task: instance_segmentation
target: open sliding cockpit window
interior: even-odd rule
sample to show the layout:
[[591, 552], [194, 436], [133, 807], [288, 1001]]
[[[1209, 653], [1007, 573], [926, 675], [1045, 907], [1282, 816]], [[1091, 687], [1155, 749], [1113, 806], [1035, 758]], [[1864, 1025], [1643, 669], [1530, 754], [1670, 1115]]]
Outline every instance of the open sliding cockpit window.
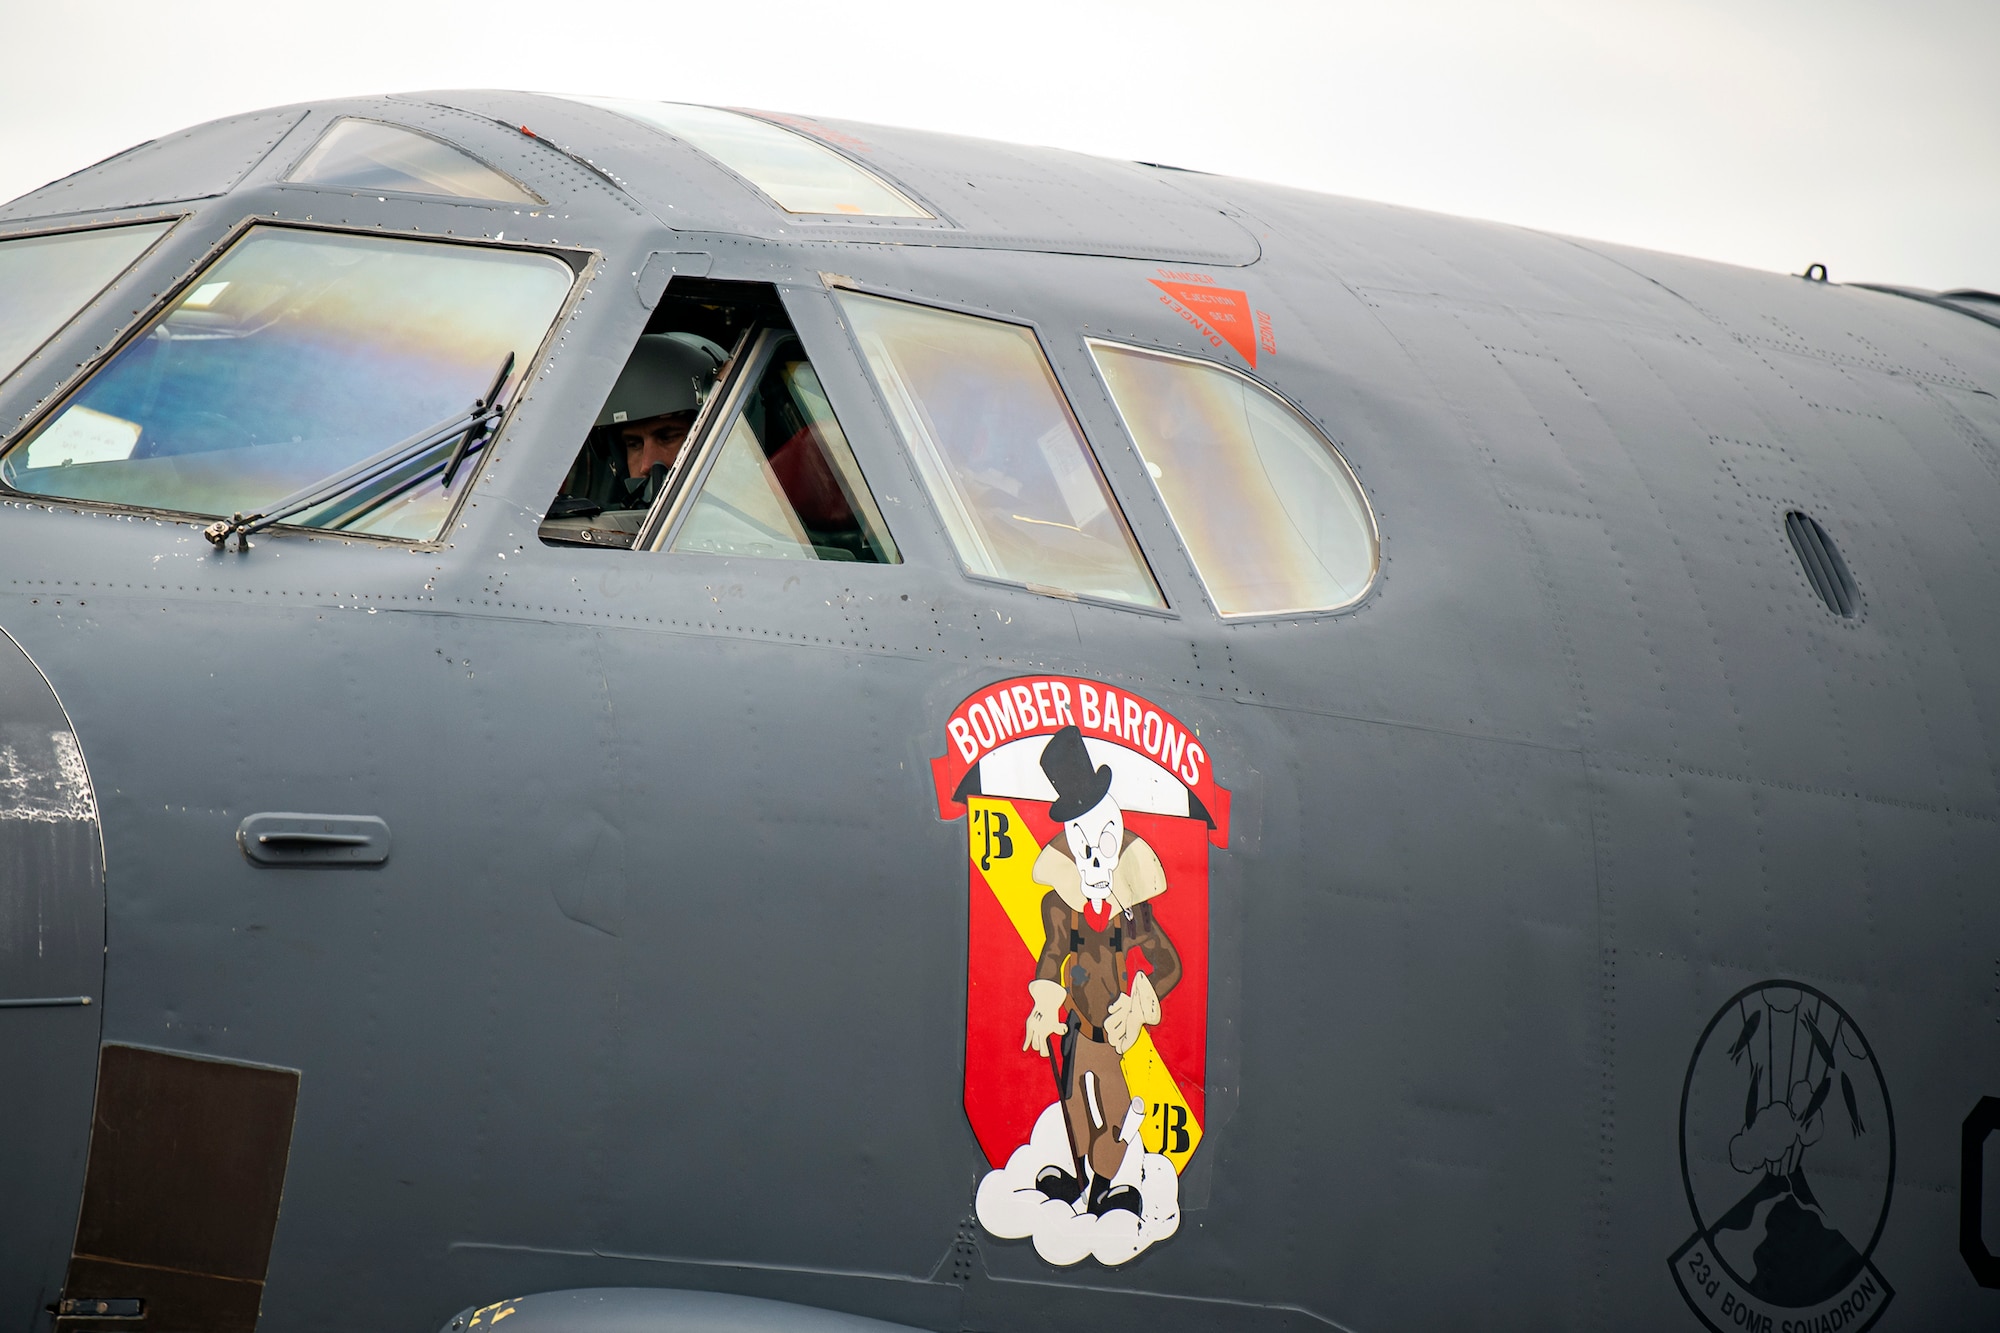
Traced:
[[1089, 346], [1162, 499], [1219, 614], [1234, 617], [1334, 610], [1359, 600], [1373, 581], [1380, 553], [1375, 522], [1360, 486], [1336, 448], [1299, 411], [1263, 385], [1229, 368], [1192, 358], [1091, 339]]
[[849, 291], [838, 298], [926, 487], [967, 570], [976, 576], [1024, 585], [1034, 591], [1158, 609], [1166, 603], [1032, 328]]
[[259, 524], [280, 521], [293, 526], [420, 541], [437, 539], [511, 393], [531, 366], [577, 278], [572, 266], [551, 254], [497, 247], [259, 225], [248, 229], [157, 316], [0, 458], [0, 481], [15, 492]]
[[772, 289], [765, 285], [676, 278], [629, 357], [540, 529], [545, 540], [771, 559], [896, 563], [901, 559], [807, 352]]

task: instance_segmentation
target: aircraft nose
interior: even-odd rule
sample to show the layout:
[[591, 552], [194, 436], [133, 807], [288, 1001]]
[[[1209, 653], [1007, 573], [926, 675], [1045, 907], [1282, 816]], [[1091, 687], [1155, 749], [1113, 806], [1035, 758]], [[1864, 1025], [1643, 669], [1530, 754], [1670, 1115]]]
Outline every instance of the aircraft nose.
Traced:
[[57, 696], [39, 668], [4, 630], [0, 630], [0, 1068], [11, 1073], [0, 1091], [0, 1177], [8, 1181], [0, 1270], [0, 1308], [27, 1309], [26, 1294], [37, 1291], [42, 1269], [12, 1261], [24, 1254], [67, 1253], [75, 1228], [83, 1177], [101, 1030], [105, 921], [100, 833], [96, 806], [80, 747]]
[[95, 824], [97, 817], [94, 799], [80, 748], [63, 707], [39, 667], [4, 629], [0, 629], [0, 825], [80, 822]]

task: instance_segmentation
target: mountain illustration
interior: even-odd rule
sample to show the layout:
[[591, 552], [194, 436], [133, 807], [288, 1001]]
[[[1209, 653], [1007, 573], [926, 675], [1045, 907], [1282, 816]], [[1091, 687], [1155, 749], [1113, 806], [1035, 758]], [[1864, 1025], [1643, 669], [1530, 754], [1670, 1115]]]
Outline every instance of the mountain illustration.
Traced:
[[1816, 1209], [1808, 1205], [1812, 1196], [1798, 1173], [1790, 1180], [1776, 1174], [1768, 1175], [1719, 1221], [1716, 1230], [1747, 1228], [1758, 1206], [1775, 1195], [1777, 1199], [1764, 1218], [1764, 1235], [1752, 1253], [1757, 1270], [1745, 1285], [1751, 1293], [1775, 1305], [1791, 1308], [1809, 1306], [1836, 1294], [1860, 1273], [1864, 1259], [1837, 1229], [1827, 1226]]

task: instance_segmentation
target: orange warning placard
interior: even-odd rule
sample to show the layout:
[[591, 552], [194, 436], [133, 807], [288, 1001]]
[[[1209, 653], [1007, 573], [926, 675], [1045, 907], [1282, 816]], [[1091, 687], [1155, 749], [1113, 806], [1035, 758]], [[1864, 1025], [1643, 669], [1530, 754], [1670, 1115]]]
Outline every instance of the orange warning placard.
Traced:
[[1259, 341], [1246, 291], [1180, 282], [1149, 279], [1183, 314], [1191, 316], [1236, 351], [1253, 367], [1256, 363]]

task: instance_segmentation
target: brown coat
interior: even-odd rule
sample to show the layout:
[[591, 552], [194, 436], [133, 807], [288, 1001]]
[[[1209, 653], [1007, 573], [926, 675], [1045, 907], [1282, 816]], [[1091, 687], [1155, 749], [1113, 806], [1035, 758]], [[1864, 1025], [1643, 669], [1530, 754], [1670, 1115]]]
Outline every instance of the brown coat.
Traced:
[[1155, 994], [1163, 999], [1180, 979], [1182, 969], [1177, 950], [1157, 922], [1148, 900], [1164, 890], [1164, 873], [1152, 848], [1128, 829], [1125, 835], [1108, 916], [1101, 930], [1093, 927], [1081, 896], [1078, 877], [1064, 841], [1058, 836], [1038, 856], [1034, 878], [1053, 886], [1040, 905], [1045, 938], [1035, 977], [1060, 982], [1067, 991], [1070, 1007], [1085, 1021], [1085, 1036], [1100, 1041], [1111, 1002], [1130, 985], [1129, 967], [1122, 955], [1135, 948], [1143, 952]]

